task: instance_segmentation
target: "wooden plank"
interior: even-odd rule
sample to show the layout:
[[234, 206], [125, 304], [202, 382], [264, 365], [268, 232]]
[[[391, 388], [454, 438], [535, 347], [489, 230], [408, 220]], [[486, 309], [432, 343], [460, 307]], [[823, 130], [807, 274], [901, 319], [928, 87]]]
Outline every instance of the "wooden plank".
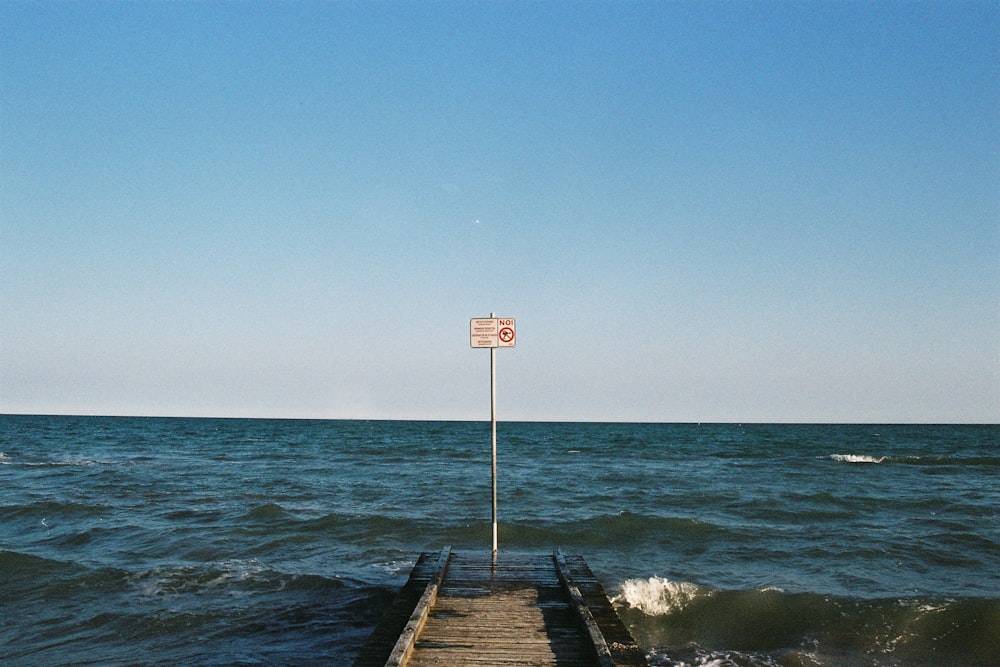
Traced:
[[437, 562], [436, 571], [429, 580], [428, 584], [400, 635], [385, 665], [387, 667], [399, 667], [406, 664], [413, 651], [416, 639], [424, 625], [437, 596], [440, 585], [445, 576], [451, 554], [451, 546], [446, 546], [442, 551]]
[[436, 569], [437, 563], [437, 554], [424, 553], [420, 555], [412, 569], [407, 581], [397, 594], [355, 659], [352, 667], [384, 667], [401, 633]]
[[556, 550], [554, 558], [558, 575], [569, 596], [571, 605], [584, 629], [593, 644], [599, 667], [615, 667], [610, 650], [590, 610], [586, 605], [579, 589], [573, 581], [572, 574], [561, 550]]
[[[598, 666], [602, 667], [647, 665], [643, 656], [608, 601], [602, 587], [581, 557], [561, 554], [500, 554], [494, 559], [488, 554], [465, 554], [446, 551], [438, 559], [437, 568], [429, 567], [430, 554], [422, 555], [406, 587], [413, 608], [396, 641], [392, 656], [383, 664], [404, 667], [432, 667], [466, 665]], [[425, 587], [418, 601], [412, 592], [421, 581]], [[367, 667], [378, 663], [358, 660], [355, 667]], [[411, 585], [419, 568], [419, 581]], [[364, 654], [378, 656], [378, 649]]]
[[578, 555], [565, 555], [564, 559], [581, 594], [587, 607], [597, 624], [609, 648], [616, 667], [649, 667], [644, 654], [618, 616], [600, 582], [590, 569], [583, 557]]
[[560, 592], [551, 559], [537, 556], [498, 554], [497, 563], [486, 557], [477, 558], [461, 554], [456, 556], [438, 596], [438, 600], [413, 651], [410, 667], [487, 664], [500, 665], [508, 664], [557, 665], [571, 661], [587, 665], [588, 657], [583, 639], [570, 614], [553, 615], [551, 605], [539, 606], [540, 602], [558, 599]]

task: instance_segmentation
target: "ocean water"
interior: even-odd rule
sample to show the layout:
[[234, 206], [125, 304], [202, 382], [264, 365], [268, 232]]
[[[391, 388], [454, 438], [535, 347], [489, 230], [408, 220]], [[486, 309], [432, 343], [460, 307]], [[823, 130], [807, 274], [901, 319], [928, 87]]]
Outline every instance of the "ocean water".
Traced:
[[[490, 432], [489, 423], [64, 417], [0, 415], [0, 665], [349, 665], [419, 555], [449, 545], [465, 551], [490, 550]], [[1000, 665], [1000, 425], [758, 425], [502, 423], [498, 425], [500, 552], [562, 550], [585, 556], [653, 665]]]

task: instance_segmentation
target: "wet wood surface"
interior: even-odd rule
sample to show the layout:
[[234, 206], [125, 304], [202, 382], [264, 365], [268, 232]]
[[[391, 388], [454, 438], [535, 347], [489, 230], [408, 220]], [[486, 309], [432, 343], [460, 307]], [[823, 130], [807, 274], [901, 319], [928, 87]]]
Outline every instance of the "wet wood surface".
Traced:
[[598, 666], [604, 667], [646, 665], [645, 659], [613, 609], [603, 589], [581, 556], [554, 554], [509, 554], [501, 551], [494, 562], [490, 553], [454, 553], [447, 549], [440, 554], [423, 554], [400, 595], [407, 598], [394, 612], [397, 618], [390, 622], [387, 615], [355, 665], [403, 665], [413, 667], [473, 665]]

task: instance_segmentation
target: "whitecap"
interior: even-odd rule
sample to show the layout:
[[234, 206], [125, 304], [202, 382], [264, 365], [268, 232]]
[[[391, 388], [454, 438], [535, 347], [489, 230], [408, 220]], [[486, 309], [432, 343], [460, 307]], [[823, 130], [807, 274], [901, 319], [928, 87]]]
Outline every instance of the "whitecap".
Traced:
[[834, 461], [852, 463], [873, 463], [878, 464], [883, 462], [889, 457], [883, 456], [878, 457], [869, 455], [849, 454], [834, 454], [828, 457]]
[[[266, 568], [255, 559], [246, 560], [231, 559], [202, 566], [182, 566], [157, 568], [138, 574], [132, 578], [133, 582], [144, 597], [151, 598], [167, 595], [198, 594], [214, 589], [244, 582], [261, 576], [266, 573]], [[229, 595], [238, 595], [238, 591], [229, 591]], [[284, 587], [284, 582], [281, 582], [279, 589]]]
[[648, 615], [665, 615], [680, 610], [703, 593], [701, 588], [695, 584], [686, 582], [674, 582], [662, 577], [651, 577], [647, 579], [629, 579], [624, 581], [621, 586], [621, 593], [613, 598], [612, 602], [623, 603]]
[[43, 461], [25, 462], [21, 465], [32, 467], [60, 467], [64, 466], [68, 467], [79, 466], [83, 467], [92, 466], [119, 465], [113, 461], [89, 459], [73, 458], [71, 459], [63, 459], [51, 461]]
[[393, 576], [400, 576], [405, 575], [410, 572], [415, 564], [415, 561], [409, 560], [394, 560], [372, 564], [371, 566]]

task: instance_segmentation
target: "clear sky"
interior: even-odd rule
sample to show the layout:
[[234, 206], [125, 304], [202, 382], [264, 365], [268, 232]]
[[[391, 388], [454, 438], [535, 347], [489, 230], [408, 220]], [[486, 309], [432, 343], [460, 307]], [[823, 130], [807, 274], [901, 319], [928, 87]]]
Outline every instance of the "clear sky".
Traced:
[[489, 419], [489, 351], [469, 348], [470, 317], [517, 317], [518, 347], [497, 351], [500, 420], [919, 422], [1000, 422], [1000, 6], [995, 2], [7, 2], [0, 10], [0, 412], [275, 417]]

